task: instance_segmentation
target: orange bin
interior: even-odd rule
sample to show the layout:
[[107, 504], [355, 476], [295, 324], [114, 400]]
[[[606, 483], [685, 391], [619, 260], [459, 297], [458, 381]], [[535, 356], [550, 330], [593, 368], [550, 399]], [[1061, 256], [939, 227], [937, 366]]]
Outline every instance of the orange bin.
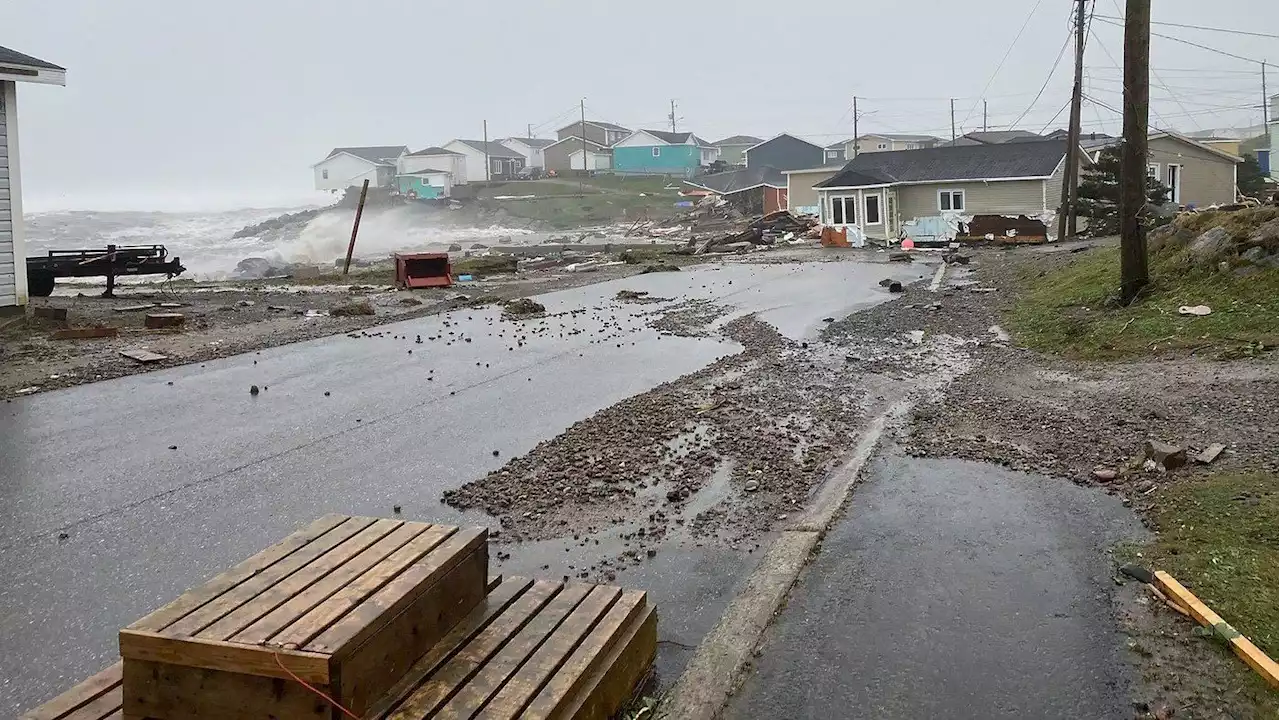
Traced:
[[411, 288], [448, 287], [453, 285], [450, 260], [447, 253], [395, 253], [396, 284], [400, 289]]

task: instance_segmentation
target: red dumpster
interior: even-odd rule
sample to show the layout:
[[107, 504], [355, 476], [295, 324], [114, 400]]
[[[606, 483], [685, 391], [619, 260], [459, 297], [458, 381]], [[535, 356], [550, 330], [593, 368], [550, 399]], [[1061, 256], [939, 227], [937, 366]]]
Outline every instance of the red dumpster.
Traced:
[[447, 253], [395, 253], [396, 285], [400, 288], [448, 287], [452, 285], [451, 264]]

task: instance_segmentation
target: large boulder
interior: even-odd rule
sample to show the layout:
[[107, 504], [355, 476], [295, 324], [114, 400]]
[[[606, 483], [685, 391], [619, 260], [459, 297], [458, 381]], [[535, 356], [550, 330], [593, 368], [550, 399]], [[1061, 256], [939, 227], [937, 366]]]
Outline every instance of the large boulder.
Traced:
[[1233, 247], [1232, 237], [1229, 231], [1221, 226], [1217, 226], [1210, 229], [1196, 238], [1190, 245], [1190, 252], [1198, 259], [1204, 261], [1213, 261], [1230, 253]]
[[1171, 223], [1152, 230], [1148, 235], [1148, 245], [1152, 251], [1158, 251], [1166, 247], [1178, 249], [1187, 246], [1197, 237], [1194, 233], [1175, 223]]
[[1280, 247], [1280, 224], [1273, 220], [1262, 224], [1248, 237], [1247, 246], [1262, 248], [1268, 255], [1276, 255]]
[[237, 277], [246, 278], [260, 278], [265, 277], [274, 273], [276, 269], [270, 260], [260, 257], [248, 257], [241, 260], [237, 265], [234, 271]]

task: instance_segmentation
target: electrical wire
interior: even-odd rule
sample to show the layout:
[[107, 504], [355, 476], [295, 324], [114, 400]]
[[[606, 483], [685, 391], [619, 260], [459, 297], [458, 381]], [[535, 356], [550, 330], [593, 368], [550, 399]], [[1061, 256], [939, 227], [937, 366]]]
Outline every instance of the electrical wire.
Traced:
[[1022, 112], [1010, 127], [1016, 127], [1021, 121], [1031, 110], [1039, 100], [1045, 90], [1052, 79], [1055, 72], [1061, 61], [1067, 47], [1071, 39], [1071, 34], [1069, 33], [1060, 49], [1055, 61], [1039, 91], [1036, 94], [1030, 105]]
[[[1256, 64], [1262, 64], [1264, 61], [1242, 56], [1173, 36], [1165, 35], [1151, 31], [1150, 35], [1167, 39], [1236, 59]], [[1099, 17], [1102, 22], [1118, 27], [1124, 28], [1123, 23], [1119, 23]], [[1276, 64], [1270, 61], [1265, 61], [1269, 64]]]
[[[1150, 25], [1158, 25], [1225, 33], [1270, 38], [1280, 38], [1280, 35], [1239, 30], [1178, 23], [1155, 21], [1150, 21]], [[1124, 17], [1116, 17], [1099, 15], [1098, 18], [1106, 20], [1113, 20], [1123, 22]]]
[[1071, 104], [1071, 100], [1069, 99], [1040, 130], [1038, 134], [1044, 134], [1048, 127], [1054, 123], [1065, 109]]
[[981, 91], [960, 123], [962, 126], [971, 117], [979, 102], [991, 85], [1006, 61], [1036, 12], [1044, 0], [1037, 0], [1028, 14], [992, 73]]

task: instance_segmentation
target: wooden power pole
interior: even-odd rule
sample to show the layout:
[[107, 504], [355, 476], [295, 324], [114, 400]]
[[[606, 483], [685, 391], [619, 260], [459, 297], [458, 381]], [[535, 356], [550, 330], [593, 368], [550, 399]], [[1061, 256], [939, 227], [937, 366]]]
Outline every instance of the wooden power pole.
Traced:
[[1080, 132], [1082, 93], [1082, 80], [1085, 34], [1085, 0], [1076, 0], [1075, 26], [1076, 33], [1074, 77], [1068, 133], [1068, 142], [1065, 169], [1061, 195], [1061, 202], [1058, 217], [1058, 239], [1063, 240], [1075, 235], [1076, 227], [1076, 217], [1075, 208], [1078, 185]]
[[956, 139], [955, 118], [954, 97], [950, 101], [950, 113], [951, 137], [952, 145], [954, 145]]
[[673, 133], [677, 132], [676, 103], [673, 98], [670, 102], [670, 113], [669, 117], [671, 125], [671, 130]]
[[860, 145], [859, 134], [857, 96], [853, 96], [852, 100], [853, 132], [853, 139], [854, 143], [853, 152], [853, 156], [856, 157], [858, 153]]
[[491, 180], [489, 151], [487, 131], [487, 119], [483, 121], [483, 137], [486, 172], [486, 181]]
[[1150, 20], [1151, 0], [1126, 0], [1124, 33], [1123, 104], [1123, 134], [1120, 187], [1121, 280], [1120, 297], [1123, 303], [1133, 302], [1148, 284], [1148, 262], [1145, 231], [1143, 220], [1147, 198], [1147, 150], [1148, 142]]
[[983, 132], [987, 132], [988, 128], [988, 109], [987, 100], [984, 98], [982, 102], [983, 106]]
[[585, 125], [585, 100], [583, 97], [580, 101], [580, 119], [581, 147], [583, 155], [583, 170], [580, 176], [580, 193], [584, 191], [585, 177], [587, 173], [588, 161], [587, 143]]

